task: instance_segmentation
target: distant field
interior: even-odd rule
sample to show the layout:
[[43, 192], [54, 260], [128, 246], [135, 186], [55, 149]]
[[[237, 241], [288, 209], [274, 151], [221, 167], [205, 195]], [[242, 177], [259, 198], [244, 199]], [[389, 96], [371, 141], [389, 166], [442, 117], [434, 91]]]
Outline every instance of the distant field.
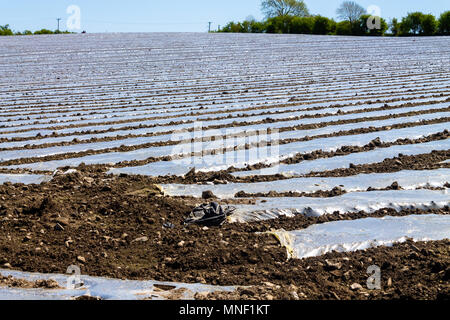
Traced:
[[[442, 210], [448, 214], [450, 171], [450, 37], [402, 38], [240, 34], [157, 34], [95, 34], [0, 38], [0, 183], [36, 183], [49, 181], [56, 170], [65, 171], [70, 167], [94, 178], [97, 173], [104, 177], [141, 175], [162, 186], [167, 197], [185, 197], [187, 206], [193, 206], [207, 200], [206, 193], [210, 190], [218, 202], [236, 205], [237, 211], [230, 221], [244, 224], [299, 216], [317, 217], [338, 212], [342, 214], [373, 213], [384, 208], [398, 212], [405, 210]], [[426, 222], [412, 219], [411, 227], [386, 233], [377, 246], [405, 240], [402, 236], [418, 239], [442, 240], [450, 236], [449, 220], [443, 216], [441, 221]], [[325, 242], [321, 248], [299, 249], [298, 239], [294, 241], [298, 258], [321, 255], [329, 251], [326, 246], [343, 251], [351, 251], [376, 245], [355, 235], [353, 245]], [[293, 232], [290, 236], [295, 238], [296, 227], [289, 228], [289, 222], [274, 224]], [[403, 224], [392, 221], [392, 229]], [[435, 225], [447, 226], [438, 232]]]

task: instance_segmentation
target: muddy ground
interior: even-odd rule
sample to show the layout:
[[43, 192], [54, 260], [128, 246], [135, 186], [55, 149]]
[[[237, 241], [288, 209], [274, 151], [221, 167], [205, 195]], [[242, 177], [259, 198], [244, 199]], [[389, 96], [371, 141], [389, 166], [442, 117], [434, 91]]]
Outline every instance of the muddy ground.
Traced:
[[[395, 298], [434, 299], [446, 299], [450, 298], [449, 283], [449, 241], [399, 244], [391, 248], [378, 248], [356, 253], [332, 253], [322, 257], [287, 261], [286, 251], [272, 235], [256, 233], [281, 228], [288, 230], [305, 228], [313, 224], [346, 219], [359, 219], [370, 215], [363, 212], [343, 215], [338, 213], [317, 218], [300, 216], [246, 224], [226, 224], [220, 228], [184, 227], [182, 221], [199, 201], [164, 197], [155, 186], [153, 179], [139, 176], [111, 176], [92, 172], [56, 176], [51, 182], [31, 186], [5, 184], [0, 186], [0, 268], [49, 273], [64, 273], [69, 265], [76, 264], [80, 266], [83, 274], [128, 279], [146, 279], [227, 285], [251, 286], [230, 295], [216, 294], [211, 296], [199, 295], [198, 299], [210, 298], [301, 299], [390, 299]], [[366, 289], [367, 267], [374, 264], [381, 266], [383, 290], [370, 291]], [[380, 210], [370, 216], [400, 215], [434, 213], [439, 214], [450, 214], [450, 207], [439, 210], [405, 210], [401, 212], [385, 209]]]

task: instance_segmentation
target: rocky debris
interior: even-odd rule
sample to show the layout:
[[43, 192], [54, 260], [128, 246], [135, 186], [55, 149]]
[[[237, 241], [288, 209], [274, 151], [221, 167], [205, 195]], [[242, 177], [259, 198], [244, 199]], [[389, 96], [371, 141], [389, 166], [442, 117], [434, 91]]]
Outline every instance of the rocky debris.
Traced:
[[378, 136], [377, 138], [371, 141], [368, 145], [369, 147], [373, 148], [378, 147], [382, 145], [381, 139]]
[[148, 237], [144, 236], [142, 237], [140, 237], [133, 240], [132, 242], [145, 242], [149, 241]]
[[212, 191], [208, 190], [209, 191], [203, 191], [202, 194], [202, 199], [206, 199], [205, 200], [209, 199], [213, 199], [217, 198]]
[[86, 259], [82, 256], [77, 256], [77, 261], [82, 263], [86, 263]]
[[329, 271], [336, 270], [338, 270], [342, 268], [342, 264], [339, 262], [333, 261], [326, 259], [325, 262], [325, 269]]
[[178, 242], [177, 246], [179, 247], [183, 247], [185, 245], [185, 241], [181, 240], [183, 241]]
[[[164, 194], [163, 190], [161, 186], [157, 184], [152, 184], [152, 185], [136, 190], [128, 191], [125, 195], [132, 196], [147, 197], [151, 196], [162, 195]], [[108, 191], [112, 191], [110, 190], [105, 190]]]
[[34, 286], [34, 288], [53, 289], [56, 289], [61, 288], [58, 283], [58, 282], [52, 279], [47, 279], [49, 280], [36, 280]]
[[363, 288], [360, 284], [356, 283], [354, 283], [349, 287], [353, 290], [362, 290]]
[[176, 289], [176, 286], [170, 285], [158, 284], [154, 284], [153, 286], [156, 292], [157, 291], [170, 291]]
[[334, 187], [331, 191], [331, 195], [334, 196], [338, 196], [342, 195], [346, 193], [346, 191], [339, 187]]
[[392, 278], [390, 277], [387, 282], [387, 287], [391, 287], [392, 285]]
[[394, 181], [390, 187], [391, 190], [400, 190], [401, 188], [396, 180], [395, 183]]

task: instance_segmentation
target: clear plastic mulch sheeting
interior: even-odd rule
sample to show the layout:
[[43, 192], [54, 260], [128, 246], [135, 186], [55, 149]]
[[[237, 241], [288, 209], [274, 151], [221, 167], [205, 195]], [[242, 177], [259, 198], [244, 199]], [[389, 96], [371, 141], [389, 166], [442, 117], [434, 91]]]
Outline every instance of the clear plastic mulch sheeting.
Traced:
[[280, 218], [282, 216], [292, 217], [299, 214], [310, 216], [319, 216], [325, 214], [331, 214], [337, 211], [344, 213], [364, 211], [370, 213], [383, 208], [392, 208], [398, 211], [409, 208], [416, 208], [425, 210], [433, 208], [442, 208], [450, 204], [450, 196], [447, 190], [440, 191], [422, 190], [401, 190], [397, 191], [382, 191], [360, 192], [348, 193], [341, 196], [329, 198], [286, 197], [282, 198], [259, 198], [256, 204], [252, 205], [235, 205], [236, 209], [235, 213], [230, 218], [230, 222], [248, 222]]
[[281, 193], [286, 192], [311, 192], [331, 190], [335, 187], [340, 187], [348, 192], [365, 191], [370, 187], [378, 189], [386, 188], [396, 182], [404, 189], [414, 189], [427, 186], [434, 187], [441, 187], [450, 181], [450, 169], [442, 168], [444, 169], [416, 171], [407, 170], [390, 173], [384, 173], [362, 174], [354, 176], [342, 177], [329, 177], [323, 178], [319, 177], [297, 178], [265, 182], [249, 183], [235, 183], [211, 185], [163, 184], [164, 193], [171, 196], [186, 196], [201, 197], [204, 191], [212, 191], [214, 195], [220, 198], [234, 198], [235, 194], [241, 191], [251, 194], [260, 193], [266, 193], [272, 191]]
[[[293, 131], [285, 131], [280, 133], [280, 139], [286, 139], [294, 136], [299, 138], [306, 136], [311, 136], [323, 134], [328, 134], [345, 130], [349, 130], [373, 126], [380, 127], [409, 122], [419, 122], [423, 120], [439, 119], [450, 116], [450, 112], [438, 112], [429, 114], [421, 114], [414, 116], [381, 120], [365, 121], [361, 122], [336, 125], [332, 125], [315, 129]], [[133, 129], [113, 131], [94, 134], [74, 135], [58, 137], [49, 137], [36, 140], [31, 136], [29, 140], [2, 142], [2, 148], [9, 148], [22, 147], [27, 144], [36, 145], [40, 145], [48, 143], [69, 142], [75, 139], [82, 141], [86, 141], [92, 138], [97, 138], [121, 136], [125, 136], [131, 134], [138, 135], [147, 134], [149, 130], [147, 127], [142, 129]], [[99, 146], [99, 148], [109, 148], [123, 144], [127, 145], [131, 143], [138, 144], [142, 144], [160, 141], [174, 141], [187, 140], [195, 137], [196, 132], [184, 132], [174, 127], [166, 129], [172, 134], [164, 134], [147, 137], [126, 138], [115, 141], [110, 141], [102, 143], [92, 143], [93, 146]], [[265, 130], [292, 126], [302, 124], [301, 120], [297, 123], [290, 121], [285, 122], [257, 124], [235, 127], [229, 127], [213, 129], [206, 129], [202, 130], [202, 137], [227, 136]], [[159, 133], [155, 132], [152, 127], [152, 133]], [[123, 141], [122, 143], [117, 141]]]
[[[0, 300], [15, 300], [19, 299], [38, 300], [63, 300], [74, 299], [81, 296], [85, 296], [98, 297], [105, 300], [134, 300], [151, 299], [155, 300], [176, 299], [193, 299], [196, 293], [206, 293], [218, 291], [232, 291], [236, 289], [235, 287], [227, 287], [213, 286], [201, 284], [188, 284], [167, 282], [149, 281], [138, 281], [113, 279], [87, 276], [83, 275], [78, 276], [72, 275], [30, 273], [17, 271], [13, 271], [0, 269], [0, 274], [4, 276], [11, 276], [17, 279], [22, 279], [30, 281], [53, 279], [59, 283], [60, 289], [30, 289], [6, 287], [0, 286]], [[76, 284], [83, 284], [80, 286]]]
[[9, 182], [15, 184], [15, 183], [32, 184], [39, 184], [43, 182], [47, 182], [51, 180], [52, 176], [48, 175], [26, 174], [0, 174], [0, 185], [6, 183], [4, 182]]
[[450, 139], [447, 139], [411, 145], [396, 145], [386, 148], [380, 148], [365, 152], [353, 153], [346, 155], [327, 158], [320, 158], [313, 160], [308, 160], [293, 164], [281, 164], [277, 166], [265, 168], [258, 170], [236, 172], [232, 175], [243, 177], [257, 175], [266, 175], [281, 174], [291, 176], [299, 176], [313, 172], [328, 171], [338, 169], [348, 168], [350, 164], [359, 165], [371, 164], [384, 161], [386, 159], [397, 157], [400, 153], [406, 156], [412, 156], [429, 153], [440, 150], [448, 150], [450, 147]]
[[441, 240], [450, 238], [450, 216], [446, 215], [415, 215], [400, 217], [367, 218], [349, 221], [338, 221], [314, 225], [302, 230], [288, 232], [283, 230], [271, 232], [279, 239], [280, 243], [286, 247], [290, 258], [303, 258], [323, 255], [332, 251], [345, 252], [349, 252], [381, 246], [390, 246], [395, 243], [404, 242], [408, 238], [418, 241], [424, 241]]
[[[381, 142], [393, 142], [393, 140], [425, 136], [418, 133], [419, 129], [415, 127], [388, 131], [386, 137], [379, 132], [364, 134], [316, 139], [279, 145], [277, 147], [267, 146], [231, 151], [215, 154], [210, 154], [166, 161], [153, 162], [142, 166], [111, 169], [109, 173], [118, 174], [122, 173], [129, 174], [139, 174], [153, 176], [176, 175], [182, 176], [186, 174], [194, 167], [197, 171], [209, 172], [225, 170], [231, 167], [243, 169], [250, 165], [261, 163], [268, 165], [277, 165], [280, 161], [293, 156], [298, 153], [307, 153], [319, 150], [330, 152], [344, 146], [363, 146], [382, 135], [386, 139]], [[235, 172], [233, 176], [271, 175], [279, 173], [294, 175], [306, 174], [312, 171], [323, 171], [349, 167], [349, 163], [360, 164], [369, 164], [382, 161], [387, 158], [396, 157], [400, 153], [407, 155], [416, 155], [430, 152], [434, 150], [446, 150], [450, 148], [450, 140], [441, 140], [411, 145], [397, 145], [365, 152], [354, 153], [343, 156], [307, 161], [296, 164], [283, 164], [258, 170]], [[127, 160], [142, 160], [151, 156], [145, 148], [127, 153], [114, 153], [89, 156], [78, 158], [9, 166], [8, 168], [26, 168], [36, 170], [51, 170], [65, 166], [75, 166], [82, 162], [87, 164], [108, 163], [115, 163]], [[447, 128], [447, 124], [436, 124], [438, 125], [423, 126], [432, 134], [442, 132]], [[172, 155], [179, 153], [172, 151]]]

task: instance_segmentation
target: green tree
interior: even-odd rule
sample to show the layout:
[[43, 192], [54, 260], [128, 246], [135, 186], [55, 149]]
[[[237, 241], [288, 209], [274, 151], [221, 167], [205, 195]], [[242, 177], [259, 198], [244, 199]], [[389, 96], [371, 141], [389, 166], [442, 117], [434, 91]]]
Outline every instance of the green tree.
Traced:
[[324, 35], [331, 34], [335, 33], [336, 29], [336, 22], [333, 20], [319, 15], [314, 17], [314, 19], [313, 34], [317, 34]]
[[303, 0], [302, 1], [298, 0], [263, 0], [261, 4], [262, 10], [268, 19], [269, 18], [284, 16], [297, 16], [302, 17], [309, 16], [309, 12], [307, 7]]
[[408, 15], [402, 19], [400, 27], [400, 31], [401, 35], [418, 35], [421, 31], [421, 22], [423, 17], [423, 13], [419, 12], [414, 12], [412, 13], [408, 13]]
[[219, 31], [224, 32], [234, 32], [232, 33], [242, 32], [242, 27], [240, 23], [230, 22]]
[[252, 33], [261, 33], [265, 31], [265, 22], [259, 22], [252, 16], [248, 16], [244, 22], [242, 23], [243, 27], [245, 30], [245, 32]]
[[390, 23], [389, 26], [389, 28], [393, 36], [398, 36], [400, 33], [400, 23], [399, 23], [397, 18], [393, 18]]
[[445, 35], [450, 35], [450, 11], [446, 11], [440, 15], [439, 22], [439, 27], [438, 29], [440, 34]]
[[253, 33], [261, 33], [265, 32], [266, 26], [264, 22], [252, 21], [250, 25], [250, 32]]
[[348, 21], [343, 21], [336, 24], [336, 34], [339, 35], [352, 35], [352, 26], [350, 22]]
[[50, 30], [46, 29], [40, 29], [42, 30], [38, 30], [34, 32], [35, 35], [44, 34], [53, 34], [54, 32]]
[[412, 13], [408, 13], [408, 15], [402, 19], [400, 26], [400, 34], [404, 36], [407, 35], [423, 35], [427, 36], [435, 34], [438, 28], [438, 23], [433, 15], [429, 14], [424, 14], [420, 12], [414, 12]]
[[314, 17], [294, 17], [291, 22], [291, 30], [290, 28], [291, 33], [298, 34], [312, 34], [312, 33], [314, 26]]
[[0, 36], [10, 36], [14, 34], [12, 30], [10, 29], [8, 24], [7, 24], [3, 26], [0, 26]]
[[219, 32], [224, 32], [243, 33], [261, 33], [265, 31], [265, 24], [261, 22], [259, 22], [252, 20], [244, 20], [246, 21], [235, 23], [236, 22], [231, 22], [222, 28]]
[[269, 33], [291, 33], [291, 29], [293, 17], [288, 15], [286, 16], [281, 16], [270, 18], [267, 21], [267, 26], [266, 31]]
[[362, 15], [357, 22], [354, 23], [353, 32], [354, 35], [367, 36], [380, 36], [384, 35], [384, 34], [388, 28], [388, 24], [387, 23], [384, 19], [380, 17], [376, 17], [376, 18], [381, 20], [379, 20], [380, 26], [379, 24], [380, 28], [370, 29], [369, 30], [368, 24], [369, 18], [370, 20], [372, 16], [368, 15]]
[[421, 35], [430, 36], [435, 34], [438, 28], [438, 23], [435, 17], [431, 14], [426, 14], [428, 15], [423, 15], [421, 21]]

